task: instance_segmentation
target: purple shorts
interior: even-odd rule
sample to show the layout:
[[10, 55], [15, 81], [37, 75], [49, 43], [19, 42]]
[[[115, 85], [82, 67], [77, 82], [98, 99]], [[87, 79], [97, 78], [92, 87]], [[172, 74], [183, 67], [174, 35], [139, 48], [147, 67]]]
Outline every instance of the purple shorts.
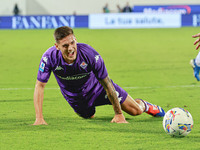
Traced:
[[[93, 115], [95, 114], [95, 107], [97, 106], [106, 105], [108, 105], [106, 104], [111, 105], [111, 103], [108, 98], [106, 94], [106, 92], [102, 87], [102, 90], [100, 94], [95, 100], [92, 104], [88, 105], [88, 103], [87, 102], [83, 102], [79, 103], [81, 102], [70, 103], [71, 106], [78, 115], [84, 118], [89, 118]], [[117, 84], [113, 83], [114, 86], [117, 93], [118, 98], [120, 102], [121, 105], [125, 100], [127, 97], [128, 93], [123, 89], [119, 86]]]

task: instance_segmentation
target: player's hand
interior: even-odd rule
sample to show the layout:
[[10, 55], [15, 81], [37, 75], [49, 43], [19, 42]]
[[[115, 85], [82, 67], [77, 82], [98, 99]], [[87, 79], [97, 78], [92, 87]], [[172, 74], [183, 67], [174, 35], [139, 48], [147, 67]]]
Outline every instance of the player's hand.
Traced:
[[[200, 47], [200, 33], [197, 34], [192, 36], [193, 38], [197, 38], [198, 36], [199, 38], [194, 43], [195, 46], [197, 44], [197, 46], [196, 46], [196, 50]], [[198, 43], [198, 44], [197, 43]]]
[[43, 118], [36, 118], [36, 119], [33, 125], [48, 125]]
[[125, 119], [124, 115], [122, 114], [115, 114], [114, 118], [112, 119], [111, 123], [128, 123]]

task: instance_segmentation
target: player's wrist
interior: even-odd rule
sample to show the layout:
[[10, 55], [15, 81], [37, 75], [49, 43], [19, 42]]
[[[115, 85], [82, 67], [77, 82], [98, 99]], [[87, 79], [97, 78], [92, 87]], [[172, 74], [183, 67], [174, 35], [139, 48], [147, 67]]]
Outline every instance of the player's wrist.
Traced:
[[42, 117], [36, 117], [36, 119], [43, 119], [43, 115]]
[[123, 115], [123, 113], [121, 112], [117, 113], [114, 114], [116, 115]]

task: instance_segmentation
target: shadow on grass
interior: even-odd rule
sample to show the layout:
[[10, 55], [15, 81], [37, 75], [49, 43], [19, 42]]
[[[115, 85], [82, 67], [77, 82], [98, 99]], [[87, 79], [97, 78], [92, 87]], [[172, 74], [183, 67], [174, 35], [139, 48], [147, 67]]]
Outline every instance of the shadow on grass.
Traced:
[[[48, 117], [46, 120], [48, 124], [49, 121], [49, 127], [51, 128], [52, 124], [54, 126], [56, 125], [61, 126], [63, 123], [66, 127], [67, 123], [70, 127], [73, 124], [79, 124], [77, 125], [83, 124], [87, 124], [88, 126], [91, 124], [97, 125], [99, 126], [111, 125], [111, 123], [110, 123], [113, 118], [112, 116], [96, 116], [95, 118], [91, 119], [86, 119], [79, 117], [75, 115], [76, 116], [62, 117]], [[0, 126], [0, 130], [5, 129], [19, 128], [23, 128], [27, 126], [32, 126], [35, 120], [35, 118], [31, 117], [29, 118], [25, 117], [27, 118], [1, 118], [0, 121], [1, 121]], [[145, 122], [149, 123], [162, 120], [162, 118], [148, 117], [150, 118], [141, 118], [137, 117], [137, 119], [134, 119], [134, 117], [130, 118], [126, 118], [126, 120], [130, 123], [128, 124], [137, 123], [141, 123]], [[113, 124], [115, 124], [114, 122]]]
[[[96, 132], [100, 133], [104, 132], [109, 134], [110, 133], [114, 132], [119, 133], [138, 133], [143, 135], [148, 134], [154, 134], [158, 135], [163, 134], [167, 134], [163, 131], [162, 133], [162, 123], [161, 125], [162, 118], [149, 117], [147, 118], [141, 117], [129, 118], [125, 119], [130, 123], [126, 124], [122, 124], [110, 123], [113, 117], [109, 116], [98, 116], [93, 119], [84, 119], [77, 116], [70, 116], [68, 117], [51, 117], [46, 119], [46, 120], [49, 125], [47, 125], [33, 126], [34, 120], [36, 118], [17, 118], [1, 119], [0, 127], [0, 131], [5, 134], [10, 133], [21, 132], [40, 132], [44, 133], [55, 132], [64, 132], [68, 133], [68, 132], [76, 134], [80, 132], [81, 133], [92, 133]], [[194, 134], [191, 134], [185, 138], [192, 138], [195, 142], [199, 141], [200, 137], [200, 135]], [[168, 138], [172, 138], [169, 135]]]
[[[151, 117], [145, 118], [138, 116], [134, 116], [132, 117], [126, 117], [126, 120], [129, 122], [130, 121], [145, 122], [152, 122], [159, 121], [159, 122], [163, 120], [163, 118], [161, 117]], [[92, 120], [100, 122], [110, 122], [113, 118], [114, 117], [108, 116], [100, 116], [102, 117], [97, 116], [93, 119], [89, 119], [89, 121], [93, 121]]]

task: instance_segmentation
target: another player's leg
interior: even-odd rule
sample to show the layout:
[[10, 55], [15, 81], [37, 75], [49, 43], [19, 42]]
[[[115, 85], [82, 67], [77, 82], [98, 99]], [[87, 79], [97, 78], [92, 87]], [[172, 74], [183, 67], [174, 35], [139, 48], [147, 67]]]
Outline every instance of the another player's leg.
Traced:
[[193, 58], [190, 62], [190, 66], [191, 65], [194, 71], [194, 77], [198, 80], [196, 81], [200, 81], [199, 73], [200, 69], [200, 51], [194, 60]]
[[196, 81], [200, 81], [200, 80], [199, 76], [200, 66], [197, 66], [196, 59], [192, 59], [191, 61], [190, 59], [190, 64], [192, 67], [194, 71], [194, 77], [198, 80]]

